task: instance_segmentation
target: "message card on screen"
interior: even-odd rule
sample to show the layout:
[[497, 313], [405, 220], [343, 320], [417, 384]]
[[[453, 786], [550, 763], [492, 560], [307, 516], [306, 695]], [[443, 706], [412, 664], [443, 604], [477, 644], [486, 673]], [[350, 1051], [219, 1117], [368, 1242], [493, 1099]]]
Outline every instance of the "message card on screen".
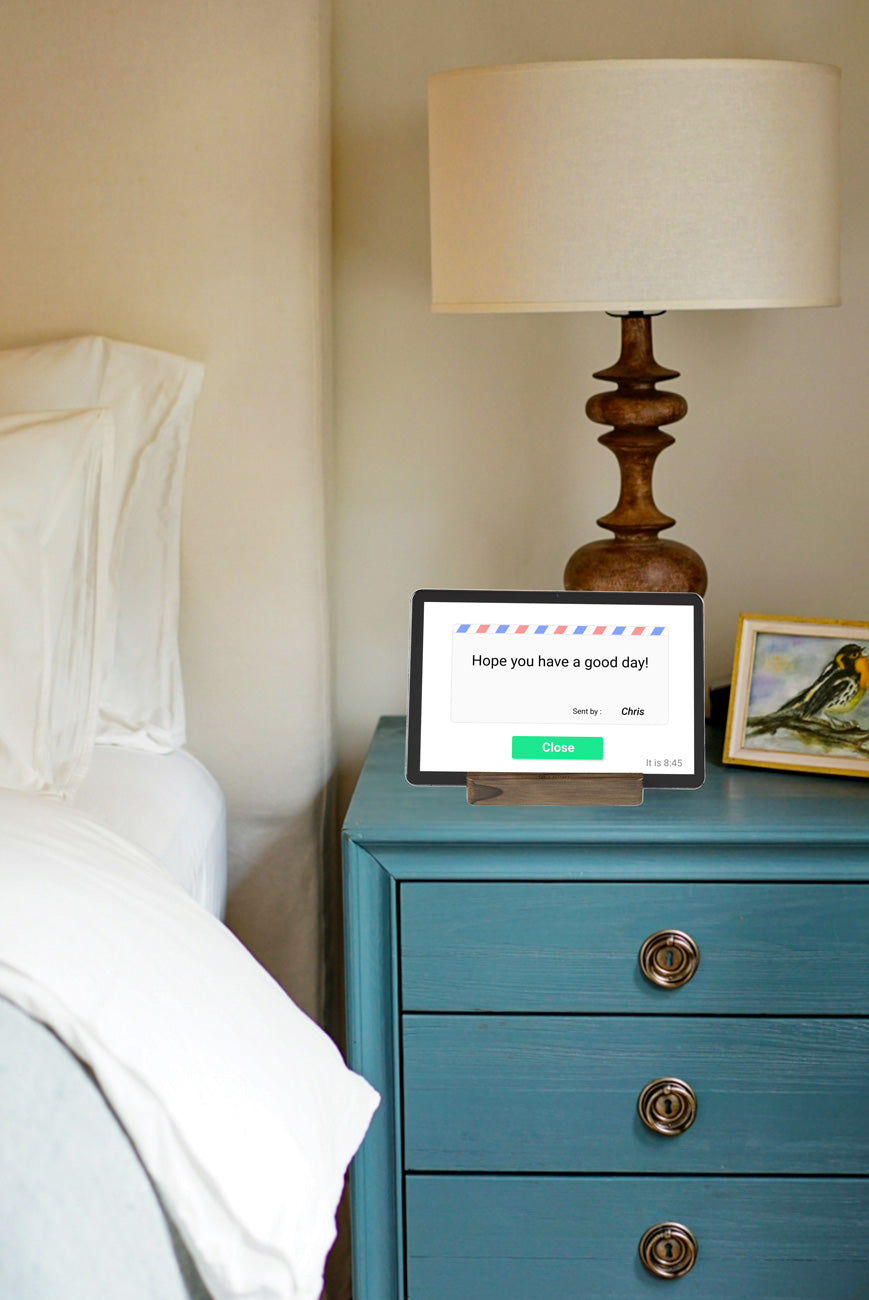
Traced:
[[610, 725], [661, 724], [667, 723], [668, 680], [667, 631], [664, 625], [592, 624], [482, 624], [465, 622], [455, 625], [452, 638], [451, 717], [454, 722], [537, 723], [571, 723], [581, 720]]
[[412, 601], [407, 780], [421, 784], [464, 783], [467, 772], [642, 772], [645, 786], [696, 786], [703, 782], [703, 610], [701, 598], [688, 594], [626, 593], [420, 591]]

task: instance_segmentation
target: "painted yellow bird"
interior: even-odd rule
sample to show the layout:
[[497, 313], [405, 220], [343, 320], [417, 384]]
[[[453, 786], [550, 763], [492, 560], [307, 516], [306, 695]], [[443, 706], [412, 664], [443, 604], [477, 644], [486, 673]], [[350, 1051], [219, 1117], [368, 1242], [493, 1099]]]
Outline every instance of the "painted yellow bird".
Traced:
[[811, 685], [776, 710], [775, 714], [788, 714], [806, 717], [816, 717], [822, 714], [839, 715], [850, 712], [858, 706], [869, 688], [869, 660], [866, 648], [855, 643], [847, 643], [840, 648]]

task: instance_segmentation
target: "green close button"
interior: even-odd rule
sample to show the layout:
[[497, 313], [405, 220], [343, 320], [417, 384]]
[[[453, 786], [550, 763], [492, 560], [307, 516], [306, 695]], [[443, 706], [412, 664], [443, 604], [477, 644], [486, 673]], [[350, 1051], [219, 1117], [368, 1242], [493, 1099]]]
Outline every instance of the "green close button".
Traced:
[[603, 738], [590, 736], [512, 736], [512, 759], [549, 760], [553, 759], [570, 760], [603, 760]]

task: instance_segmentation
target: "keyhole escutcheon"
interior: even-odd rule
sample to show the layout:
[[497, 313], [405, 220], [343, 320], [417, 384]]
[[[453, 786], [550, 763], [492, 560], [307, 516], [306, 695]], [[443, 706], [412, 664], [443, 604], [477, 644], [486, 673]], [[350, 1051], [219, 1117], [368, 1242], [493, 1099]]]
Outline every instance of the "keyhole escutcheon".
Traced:
[[644, 977], [656, 986], [669, 989], [680, 987], [689, 982], [696, 972], [700, 957], [698, 944], [684, 931], [668, 930], [655, 932], [645, 940], [639, 951], [639, 964]]
[[696, 1261], [698, 1249], [696, 1238], [684, 1225], [673, 1222], [663, 1222], [650, 1227], [640, 1241], [639, 1252], [643, 1265], [654, 1275], [664, 1278], [678, 1278], [690, 1271]]
[[638, 1098], [638, 1110], [641, 1120], [648, 1129], [663, 1136], [674, 1137], [686, 1132], [695, 1121], [698, 1109], [697, 1097], [693, 1089], [684, 1080], [673, 1077], [661, 1077], [653, 1080], [644, 1087]]

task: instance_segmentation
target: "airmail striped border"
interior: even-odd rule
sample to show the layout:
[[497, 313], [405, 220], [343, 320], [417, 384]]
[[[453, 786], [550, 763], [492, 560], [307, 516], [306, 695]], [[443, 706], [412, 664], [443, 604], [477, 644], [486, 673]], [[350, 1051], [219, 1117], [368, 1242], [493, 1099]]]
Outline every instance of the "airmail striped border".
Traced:
[[666, 627], [660, 626], [603, 625], [589, 624], [581, 625], [529, 624], [462, 623], [454, 626], [455, 633], [481, 634], [530, 635], [616, 636], [633, 637], [660, 636], [666, 633]]

